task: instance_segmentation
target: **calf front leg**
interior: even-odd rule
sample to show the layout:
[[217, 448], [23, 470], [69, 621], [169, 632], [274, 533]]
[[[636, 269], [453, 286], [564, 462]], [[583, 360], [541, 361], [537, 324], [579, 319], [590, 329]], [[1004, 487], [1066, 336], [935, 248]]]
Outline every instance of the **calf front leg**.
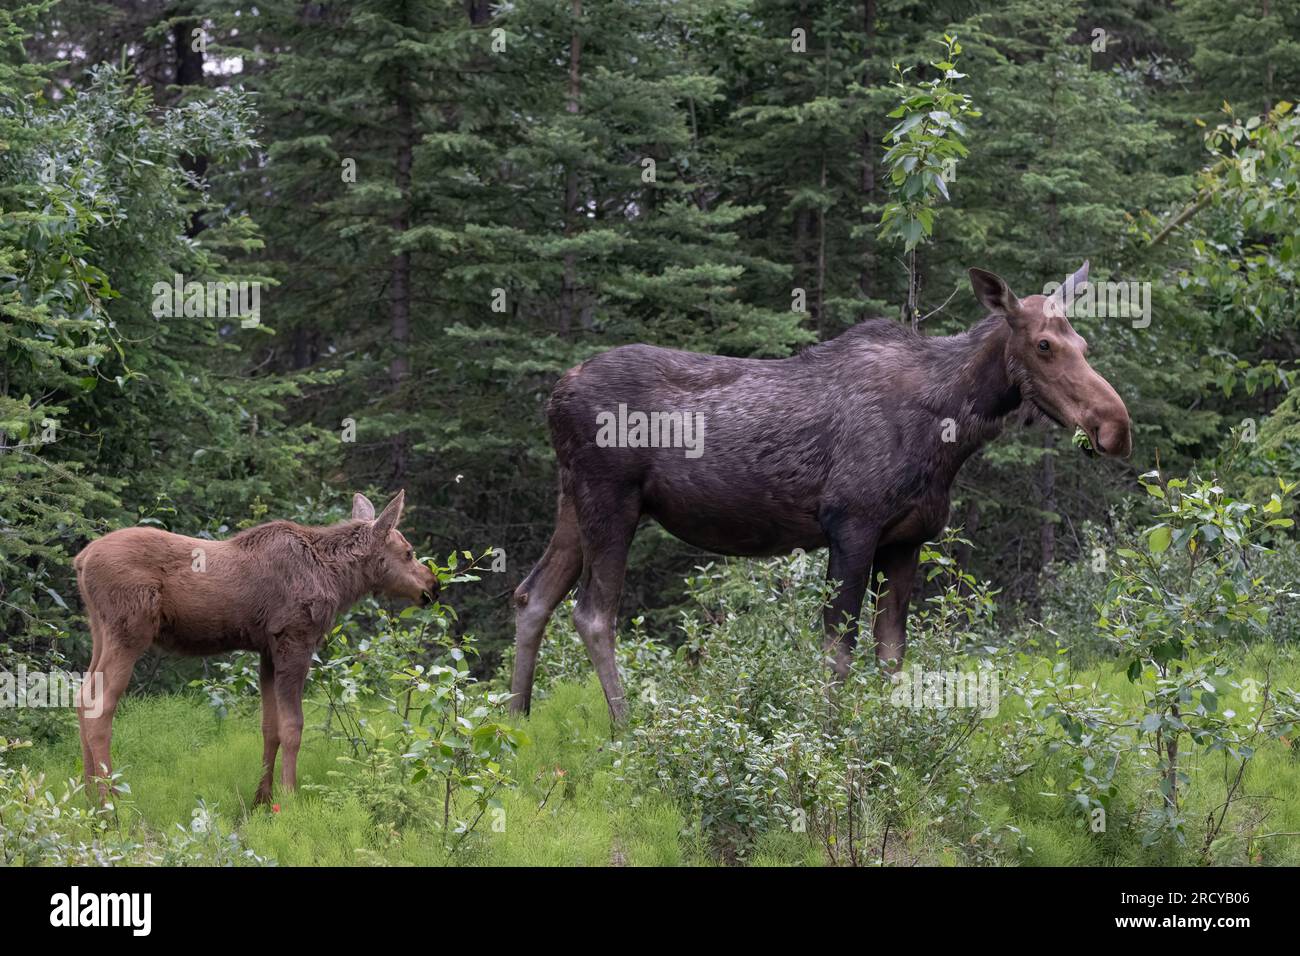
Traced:
[[891, 674], [900, 671], [906, 650], [906, 625], [919, 557], [919, 546], [901, 545], [881, 547], [876, 554], [872, 574], [873, 584], [882, 573], [886, 579], [880, 585], [874, 629], [877, 661]]
[[837, 585], [836, 593], [824, 609], [824, 648], [833, 671], [841, 681], [847, 676], [857, 638], [858, 624], [878, 534], [878, 528], [865, 522], [841, 523], [829, 534], [830, 540], [830, 555], [828, 563], [828, 579]]
[[275, 664], [274, 683], [276, 711], [279, 742], [282, 753], [281, 760], [281, 784], [284, 791], [291, 792], [296, 788], [296, 767], [304, 723], [303, 710], [303, 697], [305, 684], [310, 666], [310, 646], [305, 652], [277, 660]]

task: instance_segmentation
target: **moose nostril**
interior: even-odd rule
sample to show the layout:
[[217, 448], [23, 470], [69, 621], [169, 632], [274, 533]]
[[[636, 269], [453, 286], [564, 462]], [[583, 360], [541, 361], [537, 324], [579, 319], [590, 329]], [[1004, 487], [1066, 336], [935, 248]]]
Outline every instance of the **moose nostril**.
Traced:
[[1096, 431], [1096, 443], [1098, 451], [1106, 455], [1126, 457], [1130, 450], [1130, 435], [1128, 422], [1108, 421], [1100, 424]]

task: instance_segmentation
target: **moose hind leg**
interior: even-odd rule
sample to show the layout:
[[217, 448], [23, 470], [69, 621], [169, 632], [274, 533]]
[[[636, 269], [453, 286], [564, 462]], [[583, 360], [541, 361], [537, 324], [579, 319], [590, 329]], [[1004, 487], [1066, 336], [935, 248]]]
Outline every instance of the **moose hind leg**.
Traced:
[[579, 596], [574, 614], [575, 625], [586, 647], [603, 689], [612, 719], [617, 724], [626, 719], [627, 707], [623, 686], [618, 672], [615, 651], [617, 617], [624, 579], [628, 553], [640, 515], [639, 494], [625, 494], [621, 498], [616, 492], [603, 490], [599, 493], [587, 495], [577, 501], [584, 563]]
[[546, 625], [555, 609], [577, 582], [582, 566], [582, 549], [575, 508], [571, 497], [561, 490], [558, 501], [556, 526], [545, 553], [514, 593], [516, 640], [516, 654], [511, 687], [511, 711], [516, 714], [529, 713], [536, 662]]

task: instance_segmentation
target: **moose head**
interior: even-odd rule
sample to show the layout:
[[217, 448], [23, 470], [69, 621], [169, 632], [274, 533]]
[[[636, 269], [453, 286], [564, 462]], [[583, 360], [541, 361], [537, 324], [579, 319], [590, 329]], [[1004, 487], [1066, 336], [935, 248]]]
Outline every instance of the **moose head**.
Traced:
[[1055, 293], [1018, 298], [999, 275], [973, 267], [968, 273], [978, 300], [992, 313], [1004, 315], [1012, 331], [1005, 346], [1009, 379], [1019, 387], [1022, 399], [1058, 425], [1082, 428], [1097, 452], [1108, 456], [1126, 458], [1132, 452], [1131, 425], [1126, 406], [1113, 387], [1087, 363], [1088, 344], [1074, 329], [1066, 317], [1067, 295], [1087, 283], [1089, 266], [1087, 261]]
[[438, 594], [439, 583], [436, 575], [426, 566], [416, 559], [413, 548], [397, 527], [404, 505], [404, 490], [399, 492], [376, 519], [375, 507], [365, 495], [358, 493], [353, 497], [352, 519], [370, 523], [370, 546], [374, 561], [371, 567], [370, 577], [374, 593], [387, 597], [406, 600], [421, 605], [429, 604]]

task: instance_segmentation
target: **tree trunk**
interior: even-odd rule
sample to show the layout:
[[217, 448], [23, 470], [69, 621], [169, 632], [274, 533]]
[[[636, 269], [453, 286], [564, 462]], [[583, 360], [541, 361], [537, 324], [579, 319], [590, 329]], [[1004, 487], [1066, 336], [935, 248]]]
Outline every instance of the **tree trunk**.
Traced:
[[[194, 49], [194, 30], [202, 26], [199, 20], [177, 20], [173, 25], [173, 39], [175, 58], [174, 83], [179, 87], [203, 85], [204, 52], [200, 49]], [[206, 174], [209, 159], [202, 155], [183, 159], [182, 164], [186, 170], [201, 178]], [[193, 239], [204, 229], [198, 211], [191, 215], [186, 235]]]
[[[411, 258], [409, 251], [401, 251], [392, 256], [390, 271], [390, 313], [393, 356], [390, 365], [390, 381], [394, 395], [401, 391], [410, 371], [409, 347], [410, 337]], [[396, 169], [396, 184], [400, 195], [397, 212], [391, 223], [395, 241], [411, 228], [410, 189], [414, 142], [413, 110], [404, 69], [398, 68], [395, 81], [396, 127], [398, 138]], [[408, 453], [406, 434], [398, 433], [392, 438], [392, 476], [399, 483], [405, 476]]]
[[[1264, 113], [1272, 112], [1274, 103], [1274, 80], [1275, 70], [1271, 59], [1266, 59], [1265, 72], [1265, 90]], [[1263, 0], [1262, 13], [1263, 18], [1268, 18], [1271, 13], [1271, 5], [1270, 0]]]
[[[858, 282], [859, 290], [864, 299], [872, 299], [875, 289], [875, 219], [871, 212], [863, 212], [863, 257]], [[874, 160], [874, 140], [869, 118], [864, 121], [860, 142], [860, 152], [862, 164], [860, 187], [860, 206], [865, 207], [873, 202], [876, 189], [876, 168]], [[876, 0], [863, 0], [864, 60], [861, 81], [863, 87], [870, 90], [872, 83], [871, 60], [875, 35]]]
[[[818, 242], [816, 274], [816, 294], [815, 317], [820, 338], [826, 339], [828, 331], [825, 314], [826, 233], [825, 208], [824, 201], [817, 211]], [[824, 146], [821, 157], [820, 186], [824, 193], [827, 181], [827, 162]]]
[[[573, 22], [570, 44], [567, 108], [568, 114], [577, 115], [580, 111], [580, 101], [581, 37], [578, 26], [582, 13], [582, 0], [572, 0], [572, 12]], [[578, 298], [575, 254], [571, 251], [564, 254], [560, 310], [560, 330], [562, 335], [570, 335], [578, 309]], [[566, 171], [564, 201], [564, 235], [567, 240], [577, 233], [577, 209], [579, 198], [579, 176], [576, 164], [571, 164]]]
[[[1054, 463], [1055, 433], [1048, 429], [1044, 431], [1043, 446], [1048, 452], [1042, 457], [1041, 478], [1042, 507], [1045, 512], [1057, 514], [1056, 485]], [[1056, 523], [1045, 514], [1040, 523], [1040, 566], [1043, 572], [1049, 574], [1056, 555]]]

